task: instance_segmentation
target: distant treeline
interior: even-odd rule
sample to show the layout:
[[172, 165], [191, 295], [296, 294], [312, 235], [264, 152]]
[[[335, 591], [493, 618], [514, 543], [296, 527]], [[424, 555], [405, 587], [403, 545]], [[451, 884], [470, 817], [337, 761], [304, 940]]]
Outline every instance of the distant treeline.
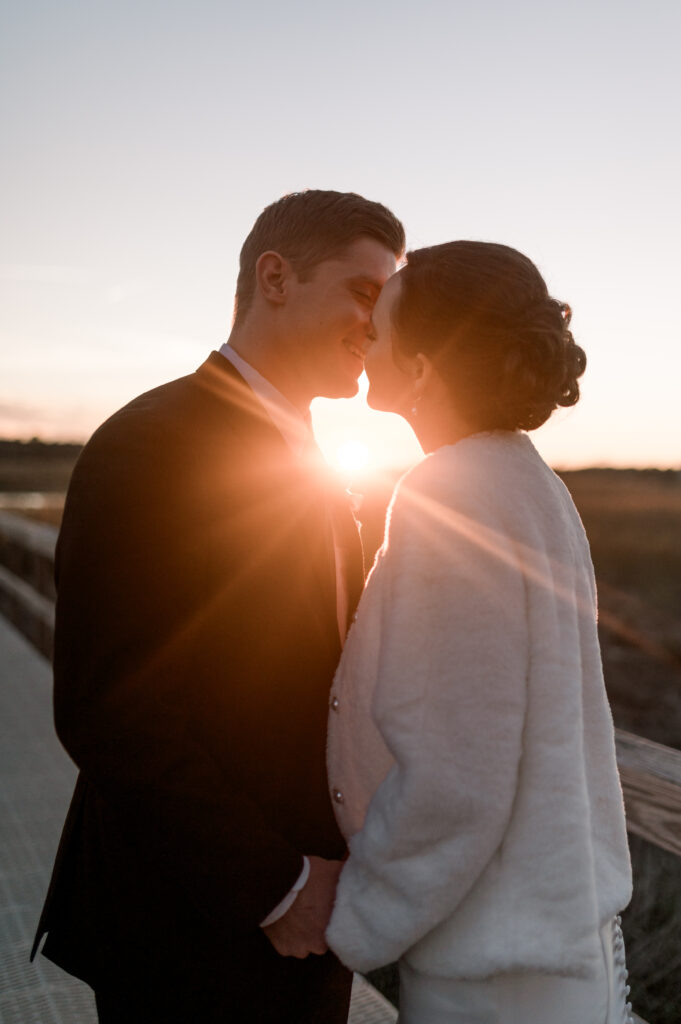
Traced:
[[556, 469], [559, 476], [567, 481], [571, 478], [578, 477], [585, 479], [616, 479], [623, 482], [628, 478], [639, 481], [646, 479], [656, 483], [667, 483], [677, 485], [681, 479], [681, 469], [639, 468], [590, 467], [581, 469], [568, 470]]
[[76, 443], [54, 443], [33, 439], [29, 441], [11, 440], [0, 440], [0, 492], [62, 492], [66, 490], [71, 473], [83, 446]]
[[0, 458], [21, 458], [42, 460], [47, 457], [54, 456], [61, 458], [76, 458], [84, 445], [76, 443], [54, 442], [46, 442], [36, 438], [27, 441], [0, 439]]

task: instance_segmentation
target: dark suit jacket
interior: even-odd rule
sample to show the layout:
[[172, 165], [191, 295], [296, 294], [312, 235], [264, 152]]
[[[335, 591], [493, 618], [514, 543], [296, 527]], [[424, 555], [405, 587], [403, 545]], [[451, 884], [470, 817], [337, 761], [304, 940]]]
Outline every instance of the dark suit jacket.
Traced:
[[58, 735], [81, 770], [36, 941], [47, 931], [46, 955], [97, 988], [114, 958], [165, 972], [190, 967], [198, 985], [220, 972], [226, 987], [250, 972], [259, 982], [272, 951], [257, 925], [290, 889], [302, 868], [302, 853], [341, 859], [345, 849], [333, 816], [324, 764], [328, 692], [340, 654], [331, 516], [350, 547], [351, 607], [362, 586], [361, 552], [354, 520], [341, 492], [296, 459], [250, 389], [229, 362], [215, 352], [195, 373], [138, 397], [99, 428], [81, 454], [68, 494], [56, 557], [55, 718]]

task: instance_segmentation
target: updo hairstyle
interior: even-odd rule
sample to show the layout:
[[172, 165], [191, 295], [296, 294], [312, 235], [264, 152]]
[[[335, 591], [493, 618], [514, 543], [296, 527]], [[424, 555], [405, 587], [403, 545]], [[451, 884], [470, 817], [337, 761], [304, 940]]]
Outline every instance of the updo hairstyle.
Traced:
[[471, 241], [455, 241], [409, 252], [406, 266], [400, 271], [401, 290], [392, 312], [395, 357], [428, 354], [445, 381], [458, 411], [478, 430], [531, 430], [541, 426], [558, 406], [572, 406], [579, 400], [579, 379], [587, 365], [584, 351], [575, 343], [569, 328], [571, 312], [568, 306], [552, 298], [538, 270], [528, 258], [506, 245]]

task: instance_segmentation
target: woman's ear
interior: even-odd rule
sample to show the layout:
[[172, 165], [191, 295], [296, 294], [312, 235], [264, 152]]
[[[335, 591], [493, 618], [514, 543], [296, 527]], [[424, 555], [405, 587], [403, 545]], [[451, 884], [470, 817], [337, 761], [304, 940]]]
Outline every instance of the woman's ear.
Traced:
[[428, 389], [436, 372], [430, 357], [422, 353], [418, 353], [413, 359], [409, 368], [410, 375], [412, 376], [414, 394], [419, 397]]
[[287, 283], [291, 273], [291, 264], [276, 251], [266, 251], [259, 256], [255, 265], [255, 273], [257, 286], [260, 292], [268, 302], [278, 305], [282, 305], [286, 302]]

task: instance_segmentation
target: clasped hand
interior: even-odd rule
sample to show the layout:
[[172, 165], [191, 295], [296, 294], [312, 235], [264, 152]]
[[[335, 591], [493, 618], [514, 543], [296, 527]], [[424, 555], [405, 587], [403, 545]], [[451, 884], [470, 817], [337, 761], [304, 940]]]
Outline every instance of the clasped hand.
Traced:
[[323, 955], [328, 948], [325, 938], [325, 932], [332, 912], [338, 878], [343, 865], [341, 861], [332, 861], [309, 855], [310, 870], [307, 882], [287, 912], [280, 918], [262, 929], [280, 955], [304, 959], [311, 953]]

